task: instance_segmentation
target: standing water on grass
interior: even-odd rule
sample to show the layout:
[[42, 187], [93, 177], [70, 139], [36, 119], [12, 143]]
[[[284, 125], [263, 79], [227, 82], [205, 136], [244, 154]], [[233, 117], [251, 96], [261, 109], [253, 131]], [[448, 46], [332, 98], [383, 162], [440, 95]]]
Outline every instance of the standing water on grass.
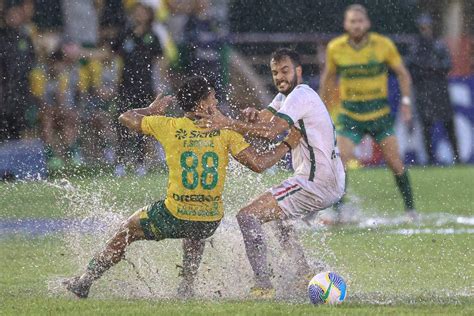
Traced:
[[[195, 286], [195, 290], [197, 298], [220, 298], [235, 299], [247, 297], [250, 288], [253, 284], [252, 273], [247, 259], [241, 234], [235, 216], [239, 209], [269, 186], [264, 182], [265, 176], [252, 174], [236, 163], [232, 163], [229, 167], [228, 182], [223, 196], [226, 214], [220, 226], [214, 235], [206, 241], [206, 246]], [[121, 222], [139, 208], [164, 196], [166, 187], [163, 181], [156, 182], [163, 185], [154, 188], [154, 192], [148, 192], [145, 200], [131, 208], [124, 206], [131, 204], [111, 194], [111, 188], [120, 185], [117, 179], [111, 178], [107, 183], [93, 181], [88, 185], [74, 185], [65, 180], [51, 184], [62, 192], [57, 202], [66, 210], [68, 217], [74, 219], [73, 224], [63, 234], [64, 241], [77, 269], [76, 275], [81, 274], [94, 254], [102, 249], [107, 241], [119, 227]], [[127, 248], [125, 259], [105, 273], [103, 277], [93, 285], [90, 296], [101, 298], [115, 297], [166, 298], [175, 298], [182, 261], [182, 249], [181, 240], [168, 240], [158, 242], [150, 241], [135, 242]], [[282, 251], [275, 237], [274, 228], [270, 225], [265, 225], [269, 246], [269, 260], [274, 277], [273, 281], [277, 290], [277, 298], [306, 300], [306, 280], [296, 280], [294, 274], [295, 266]], [[329, 247], [324, 247], [324, 252], [319, 254], [307, 251], [308, 260], [314, 267], [315, 272], [328, 267], [320, 261], [321, 257], [334, 259], [334, 255]], [[64, 275], [49, 281], [50, 291], [54, 294], [61, 292], [60, 280]], [[138, 190], [139, 183], [132, 181], [127, 190], [127, 196]], [[324, 234], [311, 237], [317, 239], [319, 244], [324, 244]], [[83, 226], [89, 226], [93, 229], [87, 230]], [[156, 177], [167, 177], [161, 174]]]
[[[308, 226], [303, 222], [296, 223], [309, 261], [313, 263], [324, 262], [330, 266], [326, 269], [335, 271], [342, 275], [348, 283], [348, 302], [373, 303], [379, 304], [421, 302], [455, 302], [473, 296], [472, 262], [469, 258], [472, 251], [474, 222], [472, 216], [438, 212], [423, 212], [419, 225], [403, 225], [402, 211], [383, 212], [362, 209], [355, 224], [339, 227], [326, 227], [317, 223], [318, 217]], [[35, 196], [30, 207], [61, 208], [66, 217], [62, 219], [42, 219], [2, 220], [0, 230], [2, 238], [14, 235], [40, 236], [60, 230], [57, 235], [65, 241], [60, 253], [65, 253], [63, 265], [73, 267], [68, 273], [60, 272], [46, 277], [51, 295], [66, 295], [60, 280], [83, 272], [92, 255], [101, 249], [123, 221], [135, 210], [162, 197], [166, 189], [165, 174], [155, 174], [146, 178], [119, 179], [103, 177], [83, 180], [9, 184], [5, 185], [7, 195], [27, 188], [30, 197]], [[197, 298], [245, 298], [252, 283], [252, 273], [245, 252], [241, 234], [235, 219], [236, 212], [271, 184], [282, 180], [287, 174], [257, 176], [232, 164], [224, 196], [226, 215], [216, 234], [208, 240], [196, 285]], [[137, 242], [130, 247], [125, 260], [107, 272], [91, 289], [91, 298], [175, 298], [182, 257], [181, 241], [167, 240], [159, 242]], [[269, 243], [269, 260], [275, 276], [274, 281], [280, 299], [297, 296], [300, 301], [306, 301], [306, 293], [291, 291], [285, 282], [290, 281], [293, 267], [275, 239], [273, 230], [266, 226]], [[41, 198], [46, 190], [48, 185], [54, 193], [56, 205], [49, 205]]]

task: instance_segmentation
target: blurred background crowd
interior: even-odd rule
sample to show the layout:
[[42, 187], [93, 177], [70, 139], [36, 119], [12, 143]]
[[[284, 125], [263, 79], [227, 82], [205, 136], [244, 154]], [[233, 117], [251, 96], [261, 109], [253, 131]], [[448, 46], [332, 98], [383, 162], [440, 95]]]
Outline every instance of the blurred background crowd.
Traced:
[[[125, 171], [125, 159], [132, 158], [137, 174], [146, 174], [144, 158], [145, 146], [143, 138], [129, 133], [117, 124], [117, 116], [132, 107], [145, 107], [154, 99], [156, 91], [173, 92], [182, 77], [192, 73], [204, 75], [212, 79], [216, 87], [222, 87], [224, 75], [221, 62], [223, 58], [226, 28], [220, 25], [215, 13], [210, 13], [208, 0], [189, 1], [79, 0], [48, 1], [22, 0], [8, 0], [3, 3], [1, 31], [2, 63], [2, 115], [0, 125], [0, 140], [36, 137], [44, 142], [46, 159], [51, 170], [63, 167], [65, 163], [79, 164], [96, 159], [117, 165], [116, 172], [121, 176]], [[174, 21], [168, 21], [172, 14]]]
[[[111, 165], [118, 177], [131, 170], [140, 176], [146, 174], [149, 167], [163, 159], [159, 145], [123, 129], [117, 123], [117, 115], [131, 108], [147, 106], [158, 92], [173, 93], [184, 77], [194, 74], [206, 75], [214, 82], [224, 111], [231, 114], [243, 106], [266, 106], [273, 95], [268, 67], [268, 56], [275, 47], [290, 46], [302, 53], [305, 79], [317, 90], [319, 72], [324, 64], [325, 44], [342, 30], [342, 12], [351, 1], [296, 1], [291, 5], [285, 1], [171, 0], [2, 0], [0, 7], [0, 167], [4, 178], [11, 169], [15, 176], [22, 172], [14, 169], [45, 169], [36, 161], [43, 161], [49, 171], [59, 170], [69, 165]], [[402, 151], [410, 163], [474, 162], [473, 112], [472, 27], [473, 5], [468, 1], [406, 1], [390, 1], [385, 5], [365, 0], [375, 29], [394, 38], [411, 71], [417, 92], [417, 124], [407, 130], [399, 129], [403, 139], [419, 138], [420, 148], [410, 148], [415, 141], [402, 142]], [[377, 149], [371, 144], [362, 144], [359, 155], [362, 160], [377, 164]], [[423, 99], [446, 99], [447, 106], [457, 111], [434, 111]], [[439, 157], [433, 137], [445, 139], [449, 146], [450, 158]], [[20, 167], [13, 166], [20, 160], [26, 161], [36, 154], [39, 159]], [[337, 112], [337, 92], [333, 104], [328, 104], [332, 112]], [[394, 81], [392, 97], [397, 99], [397, 87]], [[169, 115], [179, 115], [179, 109], [172, 108]], [[456, 121], [457, 112], [465, 116]], [[419, 155], [410, 151], [422, 151]]]

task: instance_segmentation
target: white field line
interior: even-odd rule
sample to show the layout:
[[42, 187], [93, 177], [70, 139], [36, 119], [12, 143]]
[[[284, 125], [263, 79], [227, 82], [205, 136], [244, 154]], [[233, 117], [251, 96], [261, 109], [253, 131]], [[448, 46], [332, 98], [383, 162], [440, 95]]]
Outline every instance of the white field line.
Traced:
[[425, 228], [421, 229], [404, 229], [392, 230], [385, 232], [386, 234], [395, 235], [409, 235], [407, 236], [414, 235], [427, 234], [444, 235], [467, 234], [474, 234], [474, 228], [444, 228], [436, 229]]

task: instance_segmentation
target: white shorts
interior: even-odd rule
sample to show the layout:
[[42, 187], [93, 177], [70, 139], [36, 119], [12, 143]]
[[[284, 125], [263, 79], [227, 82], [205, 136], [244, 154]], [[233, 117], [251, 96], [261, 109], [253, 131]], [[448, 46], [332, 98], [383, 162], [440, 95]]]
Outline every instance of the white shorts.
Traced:
[[297, 218], [306, 216], [312, 212], [318, 212], [331, 206], [340, 200], [344, 192], [344, 184], [334, 186], [326, 184], [316, 180], [315, 182], [309, 181], [307, 177], [295, 176], [285, 180], [280, 184], [271, 188], [269, 191], [277, 201], [282, 210], [286, 218]]

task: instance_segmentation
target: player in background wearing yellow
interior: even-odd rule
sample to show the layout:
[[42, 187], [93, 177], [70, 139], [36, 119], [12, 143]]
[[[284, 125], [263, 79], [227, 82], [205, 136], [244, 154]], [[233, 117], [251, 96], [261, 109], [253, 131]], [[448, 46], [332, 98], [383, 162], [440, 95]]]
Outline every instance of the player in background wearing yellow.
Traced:
[[[412, 116], [411, 109], [411, 78], [394, 44], [389, 38], [373, 32], [369, 32], [371, 24], [366, 9], [362, 5], [356, 4], [348, 7], [345, 12], [344, 21], [344, 26], [346, 33], [330, 41], [327, 47], [326, 65], [321, 77], [320, 88], [320, 94], [323, 100], [327, 99], [329, 85], [339, 79], [339, 91], [341, 103], [341, 110], [337, 122], [337, 142], [341, 152], [341, 157], [346, 167], [354, 158], [355, 145], [360, 143], [364, 135], [368, 134], [380, 145], [386, 162], [394, 174], [396, 183], [402, 195], [407, 216], [409, 220], [416, 220], [418, 216], [415, 209], [412, 191], [407, 171], [400, 157], [398, 143], [394, 131], [394, 121], [388, 101], [388, 73], [387, 66], [393, 70], [400, 84], [401, 96], [400, 110], [404, 121], [409, 122]], [[336, 209], [340, 211], [341, 201]]]
[[193, 77], [185, 81], [177, 93], [177, 101], [185, 113], [185, 117], [173, 118], [164, 116], [165, 111], [172, 98], [159, 96], [149, 107], [129, 110], [121, 115], [119, 119], [122, 124], [134, 131], [153, 136], [162, 144], [166, 154], [166, 162], [169, 168], [168, 188], [165, 199], [152, 204], [136, 212], [124, 222], [112, 238], [108, 241], [104, 250], [94, 256], [87, 267], [86, 272], [79, 277], [73, 278], [65, 282], [66, 288], [80, 298], [87, 298], [92, 283], [123, 258], [127, 245], [138, 240], [162, 240], [168, 238], [182, 238], [184, 254], [183, 259], [183, 278], [177, 293], [184, 298], [193, 296], [192, 288], [204, 248], [204, 239], [213, 235], [223, 217], [223, 206], [222, 195], [230, 153], [236, 160], [256, 172], [261, 172], [278, 162], [290, 149], [298, 144], [301, 136], [297, 131], [293, 131], [284, 141], [266, 153], [259, 153], [245, 141], [242, 135], [228, 130], [218, 130], [207, 132], [195, 125], [194, 120], [196, 111], [211, 113], [217, 110], [217, 102], [214, 89], [205, 77]]

